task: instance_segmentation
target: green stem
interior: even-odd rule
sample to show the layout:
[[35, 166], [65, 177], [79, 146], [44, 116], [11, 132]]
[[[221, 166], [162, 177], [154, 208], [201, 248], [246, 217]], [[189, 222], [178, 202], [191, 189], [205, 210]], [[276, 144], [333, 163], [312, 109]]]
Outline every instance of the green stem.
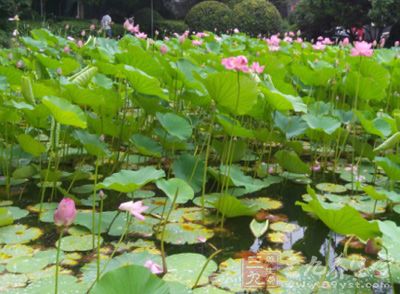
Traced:
[[96, 190], [98, 174], [99, 161], [96, 157], [95, 168], [94, 183], [92, 205], [92, 248], [95, 248], [95, 222], [96, 204], [96, 194], [97, 190]]
[[58, 285], [59, 267], [59, 262], [61, 247], [61, 240], [63, 236], [64, 228], [65, 227], [62, 227], [60, 233], [57, 248], [56, 262], [55, 279], [55, 294], [58, 294]]
[[100, 197], [100, 204], [99, 219], [98, 224], [97, 243], [97, 270], [96, 281], [98, 281], [100, 277], [100, 252], [101, 228], [102, 219], [103, 205], [103, 197]]
[[200, 280], [202, 275], [210, 261], [217, 255], [223, 251], [221, 248], [220, 250], [218, 250], [209, 256], [209, 257], [203, 266], [197, 277], [197, 278], [192, 288], [192, 289], [196, 288]]

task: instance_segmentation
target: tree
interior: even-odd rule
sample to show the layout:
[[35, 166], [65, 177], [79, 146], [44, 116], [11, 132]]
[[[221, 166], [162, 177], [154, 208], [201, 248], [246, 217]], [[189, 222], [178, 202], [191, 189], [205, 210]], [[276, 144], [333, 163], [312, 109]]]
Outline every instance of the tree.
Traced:
[[18, 14], [19, 15], [27, 11], [31, 8], [32, 2], [31, 0], [0, 0], [0, 15], [3, 17], [11, 17]]
[[332, 29], [337, 26], [343, 26], [347, 28], [350, 28], [354, 26], [361, 26], [364, 24], [369, 22], [368, 13], [371, 8], [370, 0], [301, 0], [297, 6], [292, 18], [299, 28], [309, 37], [316, 37]]
[[371, 9], [369, 12], [369, 16], [374, 23], [378, 26], [382, 27], [392, 25], [400, 20], [400, 0], [371, 0]]

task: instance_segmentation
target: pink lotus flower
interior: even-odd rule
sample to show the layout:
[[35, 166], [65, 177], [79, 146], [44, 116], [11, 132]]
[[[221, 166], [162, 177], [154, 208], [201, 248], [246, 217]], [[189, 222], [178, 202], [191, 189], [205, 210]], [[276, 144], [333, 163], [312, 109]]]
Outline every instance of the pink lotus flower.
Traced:
[[82, 48], [83, 46], [84, 45], [82, 40], [78, 40], [77, 45], [79, 48]]
[[272, 35], [271, 37], [266, 39], [267, 44], [268, 44], [270, 52], [271, 51], [278, 51], [280, 48], [279, 44], [280, 46], [281, 39], [276, 35]]
[[329, 39], [331, 38], [325, 38], [322, 40], [322, 44], [327, 45], [331, 45], [335, 43]]
[[178, 39], [179, 43], [183, 43], [189, 35], [189, 31], [187, 30], [181, 35], [180, 35], [176, 33], [175, 34], [175, 35]]
[[16, 64], [16, 67], [20, 69], [24, 67], [24, 64], [22, 60], [18, 60]]
[[372, 44], [371, 44], [364, 41], [360, 42], [355, 42], [354, 47], [353, 49], [352, 47], [351, 54], [353, 56], [365, 56], [369, 57], [373, 55], [373, 53]]
[[321, 166], [319, 162], [317, 161], [313, 164], [312, 169], [312, 170], [316, 172], [321, 170]]
[[70, 41], [75, 41], [75, 39], [71, 36], [69, 36], [66, 38]]
[[142, 32], [138, 32], [140, 33], [136, 33], [135, 36], [140, 39], [146, 39], [147, 38], [147, 34]]
[[208, 34], [203, 32], [198, 32], [198, 34], [197, 32], [195, 36], [199, 38], [203, 38], [208, 36]]
[[241, 55], [240, 56], [227, 58], [222, 59], [221, 64], [224, 65], [227, 70], [232, 70], [245, 72], [249, 72], [248, 63], [248, 61], [246, 57]]
[[325, 46], [322, 42], [318, 41], [319, 42], [315, 42], [317, 43], [313, 45], [313, 49], [316, 50], [321, 51], [325, 49], [326, 48], [326, 44]]
[[129, 201], [127, 202], [121, 203], [119, 207], [120, 210], [130, 212], [133, 216], [139, 220], [143, 221], [146, 218], [141, 214], [145, 211], [150, 207], [144, 206], [142, 201], [132, 202], [134, 201]]
[[124, 29], [133, 34], [141, 33], [140, 32], [139, 25], [136, 25], [136, 26], [128, 20], [126, 20], [123, 25]]
[[273, 166], [270, 166], [268, 169], [268, 173], [270, 174], [274, 174], [275, 172], [275, 170]]
[[207, 240], [207, 238], [203, 236], [199, 236], [198, 238], [197, 236], [197, 240], [202, 243], [205, 243]]
[[160, 46], [160, 50], [161, 54], [165, 55], [168, 51], [168, 47], [164, 44]]
[[321, 36], [320, 35], [317, 39], [317, 41], [323, 41], [325, 39]]
[[63, 52], [67, 54], [70, 53], [71, 50], [69, 46], [65, 46], [63, 50]]
[[375, 255], [380, 251], [382, 246], [381, 245], [381, 241], [378, 239], [368, 239], [368, 240], [365, 247], [365, 253], [373, 255]]
[[399, 47], [400, 43], [400, 41], [395, 41], [394, 45], [395, 47]]
[[301, 37], [297, 37], [299, 38], [296, 38], [295, 42], [298, 43], [303, 43], [303, 39]]
[[348, 39], [347, 37], [343, 39], [342, 44], [344, 46], [348, 46], [350, 43], [349, 37]]
[[288, 43], [292, 43], [293, 42], [293, 38], [288, 36], [287, 35], [284, 39], [284, 41]]
[[163, 273], [163, 270], [161, 266], [151, 260], [147, 260], [144, 265], [147, 268], [154, 274], [159, 274]]
[[252, 72], [260, 74], [264, 71], [265, 66], [261, 66], [258, 62], [253, 62], [250, 68], [250, 69]]
[[239, 29], [238, 28], [234, 28], [233, 32], [236, 34], [240, 33]]
[[294, 37], [295, 35], [296, 34], [292, 31], [289, 31], [288, 35], [291, 37]]
[[192, 40], [192, 44], [195, 46], [201, 46], [203, 43], [203, 41], [199, 40]]
[[74, 200], [70, 198], [65, 198], [60, 201], [60, 202], [54, 214], [54, 223], [58, 226], [63, 226], [67, 227], [71, 225], [75, 219], [77, 212]]

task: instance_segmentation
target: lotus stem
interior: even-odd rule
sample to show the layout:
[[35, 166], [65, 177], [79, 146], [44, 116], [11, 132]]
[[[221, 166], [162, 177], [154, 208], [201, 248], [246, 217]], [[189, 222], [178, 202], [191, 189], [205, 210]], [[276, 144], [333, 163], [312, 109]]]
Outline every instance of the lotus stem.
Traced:
[[60, 233], [57, 248], [56, 262], [55, 279], [55, 289], [54, 293], [57, 294], [58, 294], [58, 286], [59, 266], [59, 262], [61, 247], [61, 241], [63, 236], [64, 228], [63, 226], [60, 231]]

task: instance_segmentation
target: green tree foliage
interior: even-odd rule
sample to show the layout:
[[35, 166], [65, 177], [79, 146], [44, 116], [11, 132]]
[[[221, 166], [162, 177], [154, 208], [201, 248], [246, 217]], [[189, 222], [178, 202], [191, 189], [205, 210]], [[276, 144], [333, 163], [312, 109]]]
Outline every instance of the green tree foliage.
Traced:
[[349, 28], [353, 26], [360, 26], [369, 22], [368, 13], [371, 7], [371, 4], [369, 0], [301, 0], [297, 6], [293, 16], [293, 20], [302, 31], [307, 35], [311, 37], [315, 37], [337, 26], [343, 26]]
[[29, 10], [31, 6], [32, 2], [31, 0], [0, 0], [0, 16], [3, 17], [11, 17], [17, 14], [21, 14]]
[[196, 31], [214, 31], [215, 28], [220, 31], [224, 31], [228, 29], [232, 28], [232, 21], [233, 17], [232, 10], [226, 5], [222, 3], [215, 1], [205, 1], [198, 4], [191, 8], [187, 15], [185, 19], [190, 28]]
[[279, 32], [281, 28], [282, 24], [282, 19], [280, 13], [274, 5], [268, 1], [264, 0], [244, 0], [234, 6], [234, 13], [236, 22], [236, 26], [242, 31], [246, 32], [250, 34], [271, 34]]
[[369, 12], [369, 16], [376, 25], [381, 26], [391, 25], [395, 23], [400, 21], [400, 0], [372, 0], [371, 2], [372, 6]]

